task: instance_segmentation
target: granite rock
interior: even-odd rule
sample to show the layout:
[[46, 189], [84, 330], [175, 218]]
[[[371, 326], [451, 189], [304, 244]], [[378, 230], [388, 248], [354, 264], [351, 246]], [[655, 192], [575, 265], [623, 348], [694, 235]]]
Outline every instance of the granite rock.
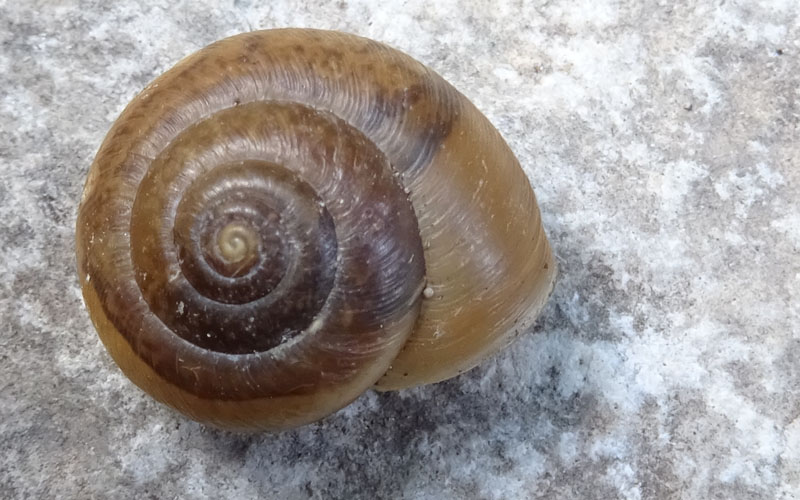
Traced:
[[[497, 499], [800, 498], [800, 5], [794, 0], [701, 2], [613, 0], [494, 2], [341, 0], [336, 2], [168, 1], [0, 1], [0, 481], [1, 498], [66, 498]], [[536, 327], [506, 351], [461, 377], [436, 385], [388, 394], [371, 393], [320, 423], [276, 435], [240, 435], [211, 429], [187, 420], [152, 401], [124, 378], [103, 349], [83, 307], [75, 273], [73, 231], [82, 185], [92, 158], [111, 123], [136, 92], [182, 57], [219, 38], [249, 29], [302, 26], [347, 30], [391, 44], [431, 66], [476, 103], [506, 137], [533, 183], [562, 273], [553, 296]]]

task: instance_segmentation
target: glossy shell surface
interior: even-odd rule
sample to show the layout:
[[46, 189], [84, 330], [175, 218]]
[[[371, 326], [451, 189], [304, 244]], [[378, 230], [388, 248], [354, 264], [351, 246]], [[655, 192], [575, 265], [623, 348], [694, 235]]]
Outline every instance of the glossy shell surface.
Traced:
[[368, 388], [396, 389], [443, 380], [467, 370], [529, 328], [550, 294], [556, 270], [532, 189], [511, 150], [488, 120], [462, 95], [431, 70], [401, 52], [371, 40], [337, 32], [287, 29], [248, 33], [222, 40], [188, 57], [153, 82], [131, 102], [111, 128], [89, 172], [77, 224], [78, 269], [85, 301], [102, 341], [127, 376], [155, 398], [200, 421], [231, 428], [283, 429], [314, 421], [346, 405]]

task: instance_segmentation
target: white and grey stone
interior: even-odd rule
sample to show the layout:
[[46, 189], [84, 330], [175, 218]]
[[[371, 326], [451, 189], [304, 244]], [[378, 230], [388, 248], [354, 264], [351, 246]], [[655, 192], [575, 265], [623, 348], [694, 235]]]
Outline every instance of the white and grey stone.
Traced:
[[[0, 1], [0, 498], [534, 499], [800, 498], [800, 63], [800, 5], [794, 0], [704, 2], [613, 0], [470, 2], [409, 0], [316, 2], [198, 1]], [[276, 435], [239, 435], [213, 430], [187, 420], [152, 401], [124, 378], [101, 346], [82, 304], [75, 272], [73, 234], [77, 206], [87, 169], [110, 124], [136, 92], [182, 57], [219, 38], [249, 29], [302, 25], [349, 31], [386, 42], [429, 64], [477, 104], [507, 138], [534, 185], [562, 273], [554, 294], [535, 330], [479, 368], [449, 382], [397, 393], [371, 393], [319, 424]]]

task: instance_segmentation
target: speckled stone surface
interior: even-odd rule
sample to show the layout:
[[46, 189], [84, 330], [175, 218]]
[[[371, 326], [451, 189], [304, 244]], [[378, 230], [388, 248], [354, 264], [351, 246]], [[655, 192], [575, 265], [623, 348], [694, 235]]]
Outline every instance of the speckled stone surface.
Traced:
[[[491, 499], [800, 498], [800, 6], [795, 0], [702, 2], [597, 0], [509, 2], [340, 1], [331, 3], [274, 1], [166, 2], [44, 1], [0, 2], [0, 476], [0, 498], [72, 498]], [[477, 369], [447, 383], [391, 394], [367, 393], [353, 405], [318, 424], [277, 435], [239, 435], [213, 430], [186, 420], [150, 400], [123, 377], [103, 349], [83, 309], [74, 269], [73, 227], [84, 176], [110, 124], [135, 93], [185, 55], [221, 37], [247, 30], [283, 26], [334, 28], [372, 37], [400, 48], [437, 70], [476, 103], [505, 135], [535, 187], [562, 274], [549, 305], [532, 333]]]

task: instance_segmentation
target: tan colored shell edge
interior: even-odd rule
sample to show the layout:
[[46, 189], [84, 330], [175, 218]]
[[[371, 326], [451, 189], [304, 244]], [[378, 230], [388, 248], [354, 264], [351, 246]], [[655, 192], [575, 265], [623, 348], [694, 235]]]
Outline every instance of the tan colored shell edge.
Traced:
[[467, 371], [529, 329], [550, 295], [557, 272], [557, 266], [545, 233], [535, 195], [528, 179], [511, 150], [489, 120], [462, 95], [462, 112], [452, 124], [451, 131], [426, 169], [422, 169], [408, 185], [423, 239], [428, 283], [434, 295], [424, 301], [415, 331], [388, 371], [376, 385], [381, 390], [393, 390], [442, 381]]

